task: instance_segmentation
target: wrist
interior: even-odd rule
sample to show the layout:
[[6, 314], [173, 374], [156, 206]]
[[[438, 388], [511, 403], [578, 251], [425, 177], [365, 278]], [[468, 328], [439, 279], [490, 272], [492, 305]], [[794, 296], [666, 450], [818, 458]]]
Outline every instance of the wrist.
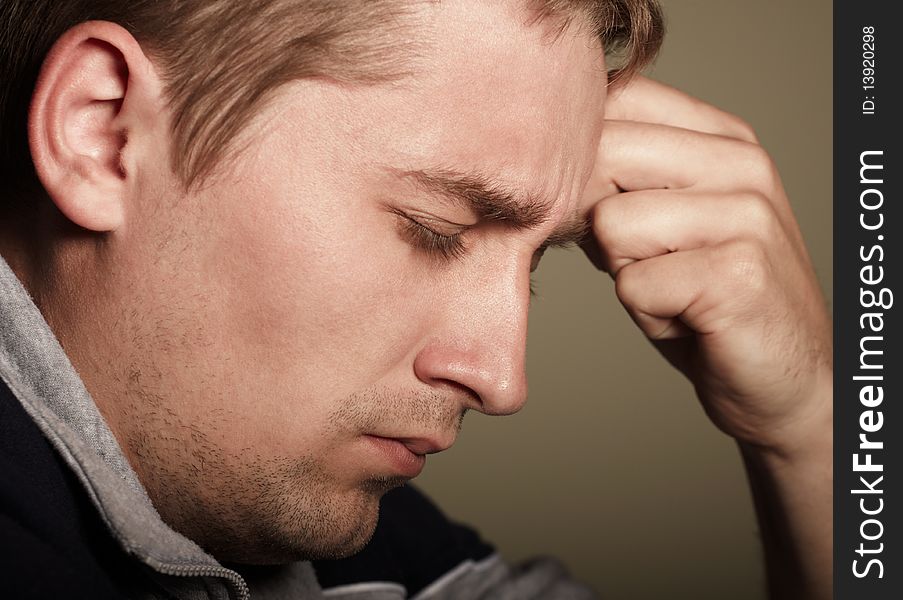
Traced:
[[795, 415], [774, 431], [767, 443], [757, 443], [753, 441], [738, 441], [740, 448], [746, 458], [768, 466], [777, 466], [806, 465], [817, 462], [831, 461], [833, 452], [833, 373], [831, 369], [824, 369], [817, 377], [809, 392], [797, 402], [799, 409]]

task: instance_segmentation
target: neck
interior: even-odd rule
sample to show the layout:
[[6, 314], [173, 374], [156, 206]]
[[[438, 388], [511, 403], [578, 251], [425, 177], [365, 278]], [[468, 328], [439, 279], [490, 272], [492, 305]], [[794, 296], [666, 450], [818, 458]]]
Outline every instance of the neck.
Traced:
[[27, 291], [59, 340], [69, 339], [85, 324], [80, 322], [91, 316], [84, 308], [97, 304], [97, 264], [100, 259], [100, 247], [97, 235], [77, 227], [60, 214], [51, 202], [36, 198], [34, 202], [25, 201], [6, 204], [0, 212], [0, 253]]

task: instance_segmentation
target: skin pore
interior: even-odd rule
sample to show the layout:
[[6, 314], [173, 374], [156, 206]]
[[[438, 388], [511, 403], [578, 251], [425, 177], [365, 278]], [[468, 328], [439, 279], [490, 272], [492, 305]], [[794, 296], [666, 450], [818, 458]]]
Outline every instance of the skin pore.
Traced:
[[[198, 191], [182, 191], [168, 165], [169, 118], [158, 72], [125, 31], [114, 26], [89, 24], [67, 38], [73, 60], [49, 72], [44, 85], [76, 68], [85, 75], [71, 81], [55, 106], [33, 112], [36, 166], [46, 189], [63, 214], [42, 231], [48, 249], [39, 266], [5, 252], [40, 306], [165, 521], [222, 560], [261, 564], [346, 555], [361, 548], [373, 532], [381, 493], [405, 480], [367, 436], [398, 439], [417, 456], [451, 446], [467, 409], [502, 415], [517, 411], [527, 398], [524, 367], [530, 271], [544, 242], [575, 236], [574, 216], [599, 143], [607, 82], [600, 43], [575, 26], [556, 38], [542, 25], [529, 25], [519, 3], [431, 3], [418, 14], [417, 30], [426, 41], [412, 76], [376, 86], [348, 86], [322, 79], [297, 81], [282, 87], [242, 135], [238, 151]], [[498, 196], [532, 200], [533, 219], [504, 218], [404, 174], [444, 174], [448, 185], [487, 180]], [[53, 170], [56, 163], [82, 175], [75, 189]]]

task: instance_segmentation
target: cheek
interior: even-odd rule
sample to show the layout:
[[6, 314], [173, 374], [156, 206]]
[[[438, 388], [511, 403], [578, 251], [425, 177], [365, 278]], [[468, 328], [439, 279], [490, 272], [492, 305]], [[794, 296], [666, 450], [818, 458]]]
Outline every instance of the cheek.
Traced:
[[317, 395], [335, 398], [371, 385], [411, 354], [418, 338], [418, 316], [412, 313], [411, 295], [416, 291], [412, 278], [398, 269], [405, 263], [405, 249], [392, 228], [391, 216], [380, 212], [372, 202], [354, 197], [354, 191], [324, 177], [314, 182], [308, 172], [307, 177], [258, 179], [252, 185], [236, 187], [227, 203], [234, 207], [220, 216], [230, 224], [214, 246], [209, 258], [222, 301], [219, 305], [225, 345], [241, 364], [252, 364], [260, 372], [269, 373], [270, 384], [295, 390], [316, 390]]

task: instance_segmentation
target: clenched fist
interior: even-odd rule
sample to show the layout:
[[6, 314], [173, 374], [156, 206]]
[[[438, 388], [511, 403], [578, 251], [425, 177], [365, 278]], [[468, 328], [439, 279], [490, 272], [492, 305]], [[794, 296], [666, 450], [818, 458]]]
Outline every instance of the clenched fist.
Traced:
[[583, 196], [583, 207], [592, 223], [593, 236], [583, 246], [595, 265], [615, 278], [617, 295], [637, 325], [669, 361], [691, 380], [708, 415], [719, 428], [739, 441], [749, 471], [770, 562], [774, 597], [821, 598], [830, 597], [831, 503], [832, 351], [830, 319], [804, 243], [775, 166], [748, 126], [739, 119], [662, 84], [639, 77], [610, 95], [605, 107], [606, 120], [595, 168]]
[[597, 266], [613, 275], [619, 298], [637, 324], [669, 360], [692, 380], [710, 417], [721, 429], [739, 440], [781, 452], [795, 452], [812, 420], [822, 417], [830, 402], [829, 390], [832, 375], [830, 319], [801, 235], [774, 165], [748, 127], [737, 118], [648, 79], [636, 79], [625, 90], [615, 91], [606, 108], [606, 121], [595, 170], [583, 196], [592, 216], [594, 239], [584, 246]]

